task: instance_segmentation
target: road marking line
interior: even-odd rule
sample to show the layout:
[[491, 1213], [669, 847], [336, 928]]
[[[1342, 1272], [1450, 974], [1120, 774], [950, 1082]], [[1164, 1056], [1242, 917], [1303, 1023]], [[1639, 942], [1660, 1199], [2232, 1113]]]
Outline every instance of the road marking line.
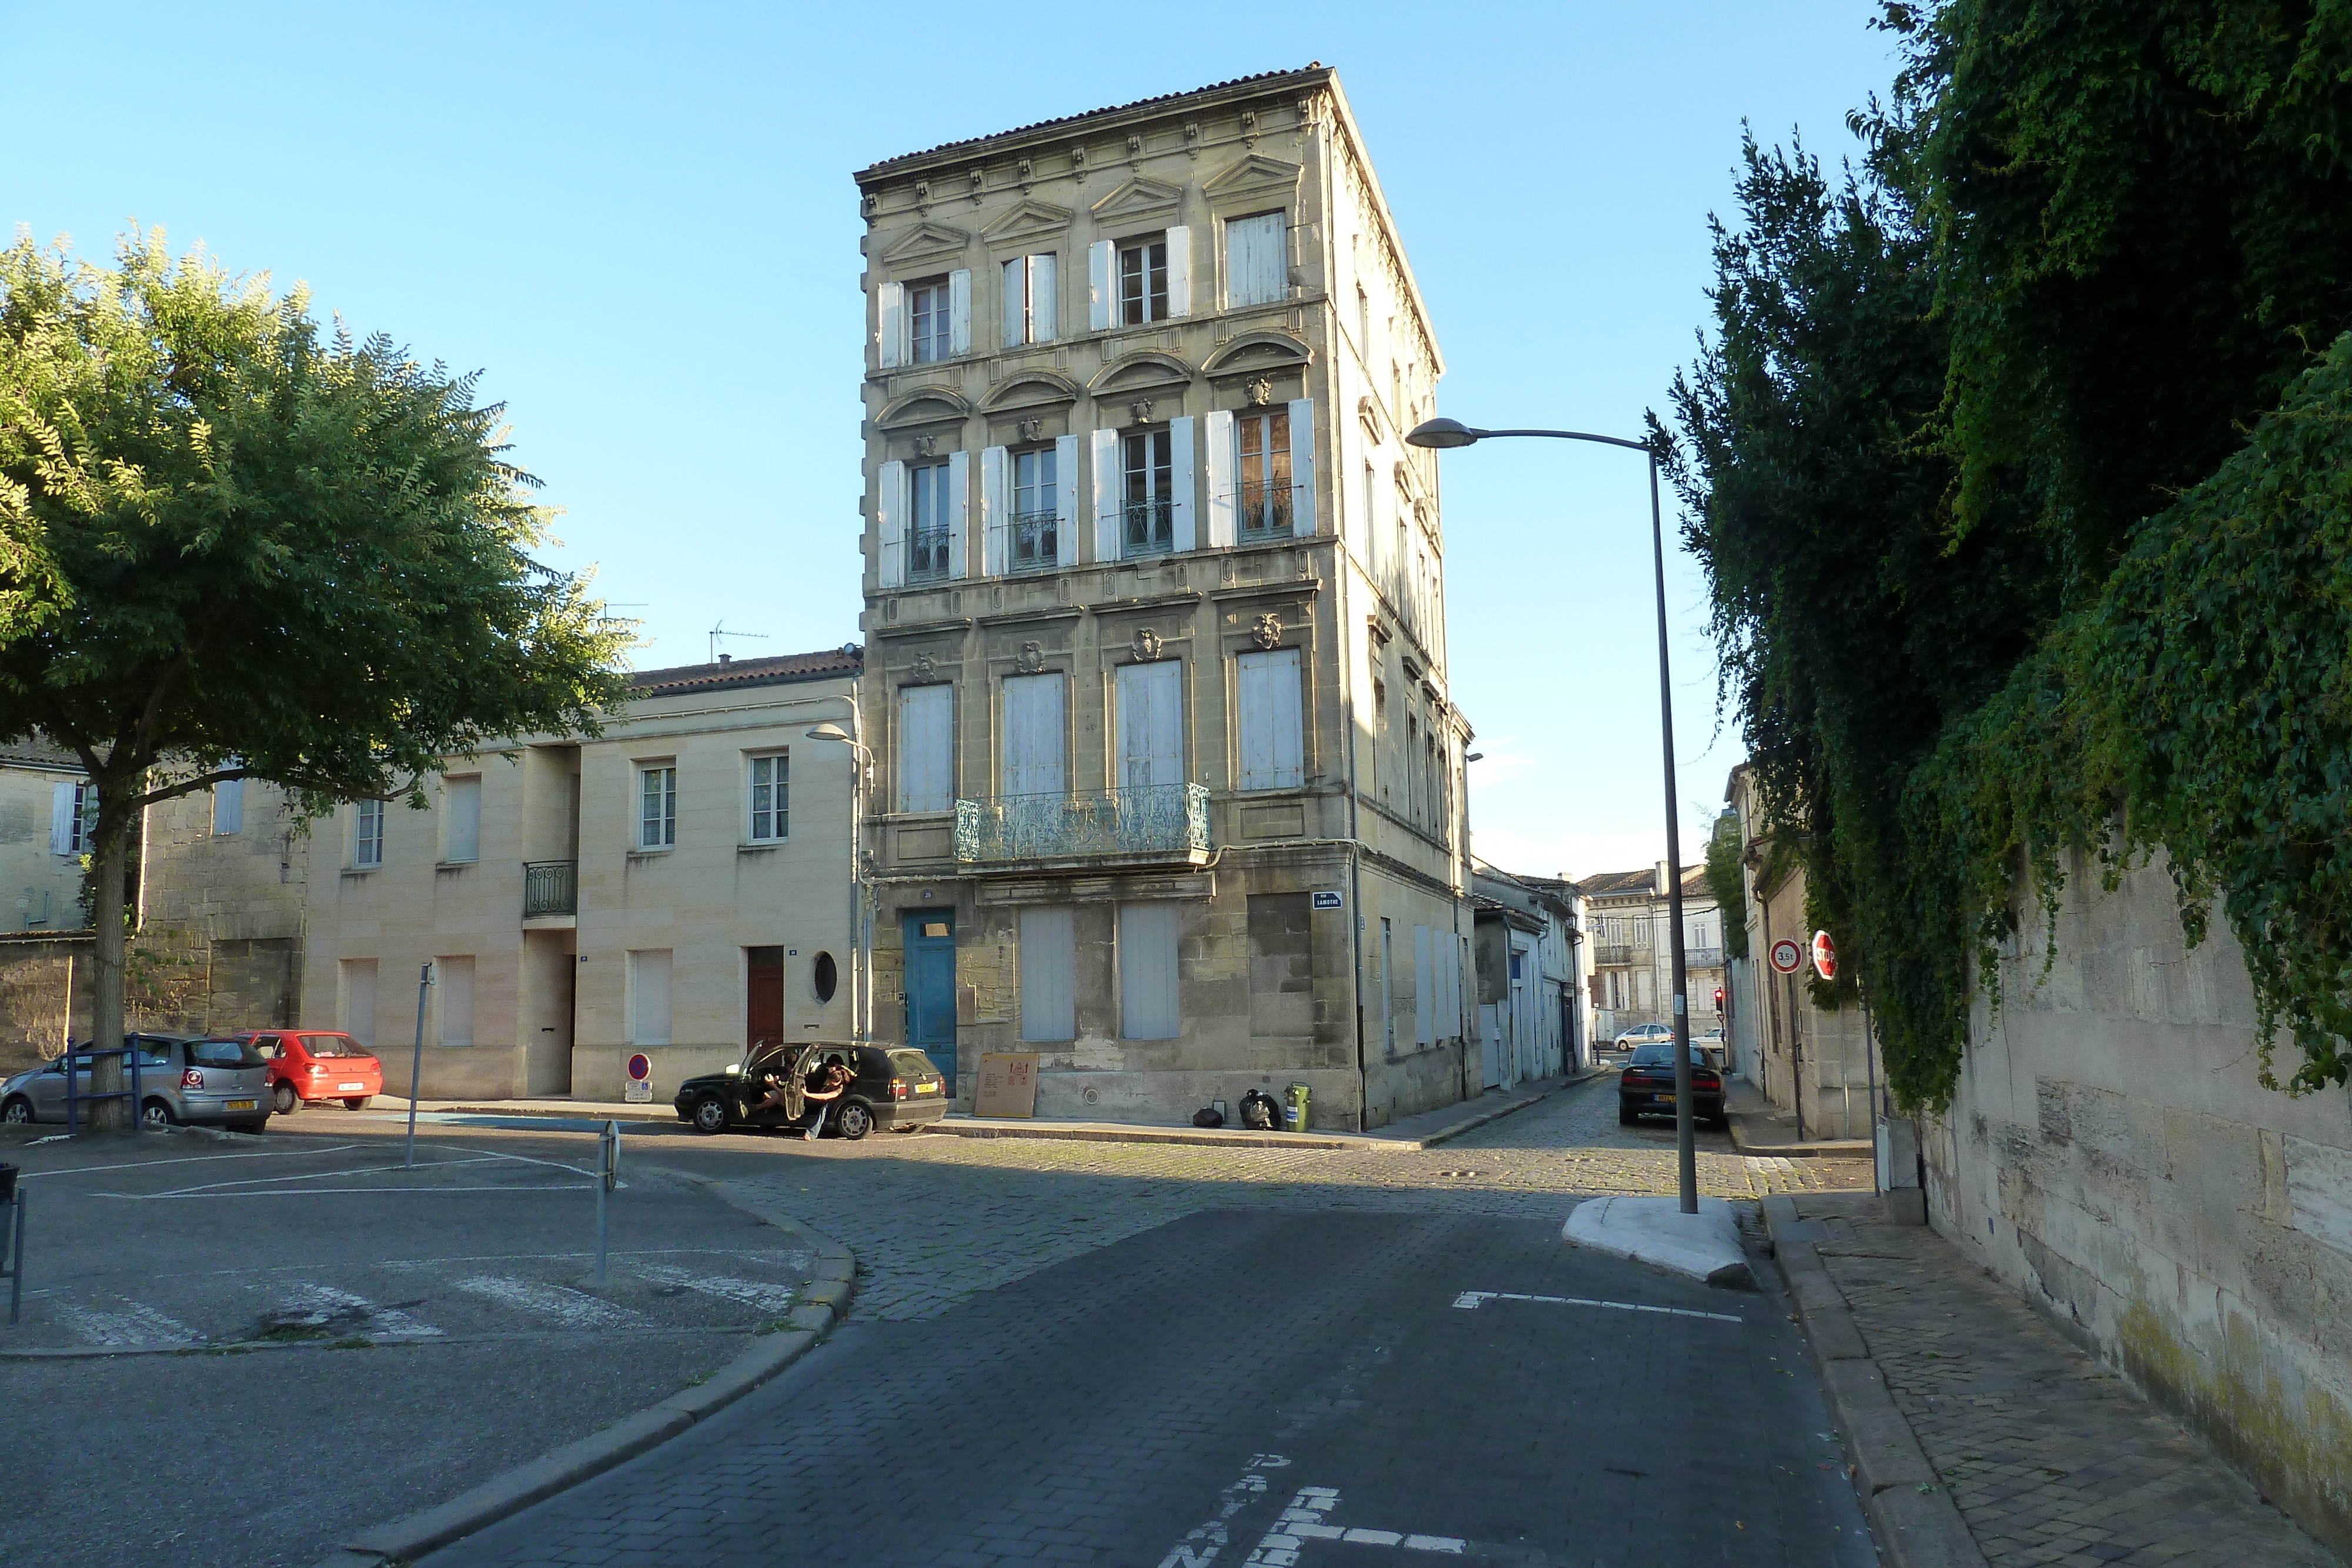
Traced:
[[88, 1307], [66, 1302], [56, 1303], [54, 1310], [79, 1335], [93, 1343], [110, 1347], [194, 1344], [201, 1339], [196, 1332], [149, 1306], [118, 1297], [123, 1302], [120, 1310]]
[[369, 1337], [408, 1339], [445, 1337], [444, 1330], [423, 1322], [396, 1309], [379, 1307], [362, 1297], [330, 1285], [308, 1281], [292, 1287], [287, 1298], [300, 1309], [292, 1322], [306, 1318], [321, 1326], [331, 1318], [353, 1312], [365, 1317]]
[[94, 1193], [98, 1196], [143, 1201], [169, 1199], [229, 1199], [269, 1197], [364, 1194], [383, 1196], [401, 1195], [432, 1196], [464, 1193], [588, 1192], [593, 1189], [582, 1184], [547, 1184], [525, 1186], [496, 1186], [409, 1187], [398, 1186], [369, 1186], [322, 1188], [283, 1188], [242, 1192], [216, 1192], [205, 1191], [163, 1194]]
[[494, 1276], [474, 1276], [452, 1281], [455, 1288], [520, 1310], [556, 1318], [569, 1326], [584, 1329], [641, 1324], [646, 1321], [641, 1314], [568, 1287]]
[[1468, 1542], [1463, 1539], [1359, 1527], [1342, 1527], [1327, 1522], [1324, 1517], [1337, 1506], [1340, 1495], [1335, 1488], [1302, 1488], [1244, 1562], [1244, 1568], [1291, 1568], [1298, 1563], [1306, 1540], [1334, 1540], [1351, 1544], [1390, 1546], [1405, 1550], [1459, 1555], [1466, 1553]]
[[631, 1271], [655, 1283], [677, 1286], [780, 1313], [793, 1306], [799, 1291], [792, 1287], [721, 1276], [699, 1276], [675, 1266], [652, 1264], [631, 1265]]
[[399, 1165], [333, 1170], [290, 1177], [273, 1176], [238, 1179], [194, 1186], [145, 1196], [153, 1197], [183, 1197], [218, 1192], [227, 1188], [257, 1186], [272, 1181], [313, 1182], [412, 1168], [420, 1169], [485, 1163], [478, 1159], [462, 1160], [435, 1160], [423, 1166], [412, 1167]]
[[1220, 1491], [1220, 1512], [1193, 1530], [1161, 1560], [1158, 1568], [1206, 1568], [1230, 1541], [1227, 1522], [1255, 1498], [1265, 1494], [1269, 1489], [1262, 1470], [1286, 1468], [1290, 1461], [1276, 1454], [1255, 1454], [1241, 1478]]
[[146, 1161], [42, 1171], [20, 1171], [18, 1180], [28, 1180], [36, 1177], [131, 1169], [147, 1169], [183, 1163], [270, 1157], [299, 1157], [337, 1153], [362, 1146], [353, 1144], [320, 1149], [272, 1150]]
[[1475, 1310], [1487, 1301], [1507, 1301], [1572, 1305], [1631, 1312], [1663, 1314], [1744, 1324], [1746, 1320], [1738, 1315], [1636, 1303], [1532, 1294], [1474, 1291], [1463, 1292], [1451, 1304], [1458, 1310]]

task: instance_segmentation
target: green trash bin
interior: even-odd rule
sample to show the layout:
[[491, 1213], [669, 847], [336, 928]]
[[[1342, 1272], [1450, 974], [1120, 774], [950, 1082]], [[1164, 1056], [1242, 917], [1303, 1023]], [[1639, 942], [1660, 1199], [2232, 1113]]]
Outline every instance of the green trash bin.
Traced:
[[1287, 1086], [1286, 1093], [1286, 1103], [1284, 1115], [1286, 1130], [1303, 1133], [1309, 1127], [1309, 1086], [1295, 1082]]

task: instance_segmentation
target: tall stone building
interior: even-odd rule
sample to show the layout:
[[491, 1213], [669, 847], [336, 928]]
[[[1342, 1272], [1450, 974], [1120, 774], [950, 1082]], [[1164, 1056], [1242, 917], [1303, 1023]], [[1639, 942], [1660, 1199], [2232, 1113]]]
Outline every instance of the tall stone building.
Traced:
[[968, 1101], [982, 1051], [1035, 1052], [1039, 1114], [1170, 1122], [1251, 1089], [1308, 1085], [1318, 1126], [1373, 1125], [1472, 1092], [1463, 717], [1448, 698], [1436, 465], [1401, 435], [1431, 413], [1443, 360], [1337, 74], [1315, 65], [1049, 121], [878, 162], [856, 174], [866, 219], [865, 708], [876, 768], [868, 841], [876, 896], [876, 1030], [929, 1050]]

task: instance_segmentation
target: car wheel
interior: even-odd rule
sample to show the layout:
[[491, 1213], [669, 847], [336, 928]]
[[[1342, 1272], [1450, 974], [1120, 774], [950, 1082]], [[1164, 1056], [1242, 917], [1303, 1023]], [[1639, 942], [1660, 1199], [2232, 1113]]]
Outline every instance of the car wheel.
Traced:
[[0, 1107], [0, 1123], [14, 1124], [30, 1124], [33, 1120], [32, 1108], [28, 1101], [20, 1096], [9, 1099], [4, 1107]]
[[158, 1130], [177, 1124], [178, 1120], [168, 1103], [159, 1098], [151, 1098], [144, 1103], [142, 1108], [141, 1122], [142, 1128], [148, 1130]]
[[281, 1081], [274, 1086], [272, 1094], [273, 1107], [276, 1113], [281, 1115], [290, 1115], [300, 1108], [301, 1101], [290, 1083]]
[[1620, 1124], [1629, 1126], [1636, 1124], [1638, 1121], [1638, 1113], [1632, 1108], [1621, 1103], [1618, 1111], [1618, 1120]]
[[707, 1134], [714, 1134], [726, 1131], [730, 1119], [724, 1101], [714, 1095], [706, 1095], [696, 1101], [691, 1120], [697, 1130]]
[[834, 1129], [837, 1136], [849, 1141], [857, 1141], [868, 1134], [874, 1124], [873, 1113], [867, 1106], [856, 1102], [848, 1102], [842, 1105], [835, 1118]]
[[362, 1095], [345, 1097], [342, 1102], [348, 1110], [357, 1112], [364, 1110], [371, 1102], [371, 1097]]

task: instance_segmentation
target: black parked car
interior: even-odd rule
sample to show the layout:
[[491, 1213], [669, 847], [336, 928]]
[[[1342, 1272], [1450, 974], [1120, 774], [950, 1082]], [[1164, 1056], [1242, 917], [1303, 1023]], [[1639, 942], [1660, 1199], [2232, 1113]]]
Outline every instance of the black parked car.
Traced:
[[948, 1100], [945, 1081], [924, 1052], [912, 1049], [824, 1042], [756, 1046], [742, 1063], [682, 1082], [674, 1099], [677, 1115], [706, 1134], [735, 1128], [805, 1128], [821, 1107], [813, 1102], [800, 1117], [788, 1118], [781, 1107], [761, 1104], [769, 1074], [781, 1071], [808, 1074], [827, 1060], [837, 1059], [853, 1069], [853, 1079], [845, 1092], [830, 1105], [824, 1133], [851, 1140], [861, 1139], [877, 1125], [910, 1133], [944, 1116]]
[[[1619, 1118], [1621, 1124], [1633, 1125], [1643, 1113], [1673, 1115], [1675, 1112], [1673, 1044], [1639, 1045], [1621, 1074], [1619, 1084]], [[1691, 1046], [1691, 1082], [1694, 1118], [1720, 1131], [1728, 1129], [1726, 1090], [1722, 1077], [1698, 1045]]]

